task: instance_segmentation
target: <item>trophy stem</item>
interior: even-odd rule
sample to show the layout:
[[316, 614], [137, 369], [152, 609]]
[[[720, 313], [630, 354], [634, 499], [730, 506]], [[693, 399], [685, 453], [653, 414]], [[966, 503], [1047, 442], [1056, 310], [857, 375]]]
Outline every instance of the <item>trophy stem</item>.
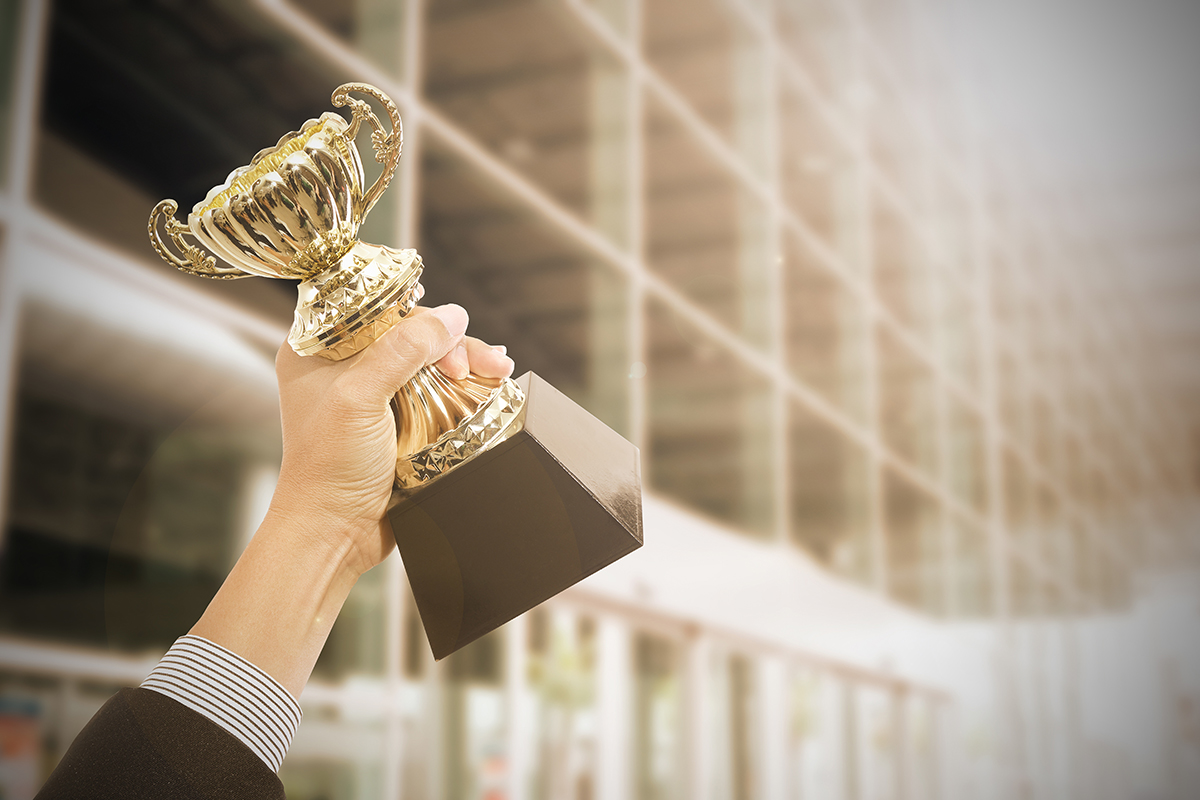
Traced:
[[499, 385], [499, 381], [470, 374], [463, 380], [452, 380], [435, 367], [425, 367], [407, 384], [401, 389], [396, 398], [397, 429], [399, 434], [398, 449], [400, 453], [414, 453], [432, 444], [472, 415], [484, 404]]

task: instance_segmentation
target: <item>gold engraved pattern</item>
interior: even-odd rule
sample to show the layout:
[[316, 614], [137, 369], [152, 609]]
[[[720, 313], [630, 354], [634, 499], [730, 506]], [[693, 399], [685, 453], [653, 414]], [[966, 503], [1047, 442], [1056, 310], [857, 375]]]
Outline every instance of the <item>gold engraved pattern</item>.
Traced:
[[[398, 459], [395, 480], [398, 493], [407, 494], [434, 479], [466, 463], [476, 455], [504, 441], [521, 430], [524, 394], [512, 379], [503, 379], [490, 393], [487, 400], [470, 416], [429, 445], [410, 455], [403, 455]], [[426, 368], [423, 372], [424, 377], [436, 381], [440, 373], [434, 368]]]
[[[161, 201], [153, 210], [148, 223], [148, 231], [152, 247], [165, 261], [180, 270], [201, 277], [217, 279], [237, 279], [252, 276], [237, 268], [218, 264], [213, 257], [201, 249], [184, 241], [183, 236], [189, 234], [188, 228], [173, 217], [178, 207], [176, 202], [170, 199]], [[183, 255], [178, 255], [169, 249], [159, 233], [159, 220], [163, 220], [163, 227], [173, 243]]]
[[[352, 111], [352, 122], [346, 138], [352, 142], [363, 120], [372, 127], [371, 137], [376, 161], [384, 166], [382, 172], [375, 184], [364, 194], [362, 214], [366, 214], [390, 184], [401, 156], [403, 141], [403, 126], [398, 110], [392, 100], [377, 88], [365, 83], [346, 83], [336, 89], [330, 100], [335, 107], [350, 106]], [[365, 102], [348, 97], [351, 91], [371, 96], [385, 109], [391, 127], [390, 132], [384, 129], [379, 119]]]
[[310, 120], [299, 132], [286, 135], [275, 148], [260, 153], [252, 164], [231, 174], [224, 185], [217, 187], [189, 214], [188, 225], [194, 235], [209, 251], [247, 272], [265, 277], [310, 278], [335, 264], [353, 245], [363, 218], [363, 172], [357, 149], [346, 138], [349, 125], [337, 114], [326, 113], [318, 120]]
[[205, 199], [194, 207], [192, 213], [197, 215], [223, 205], [236, 195], [249, 192], [258, 179], [278, 170], [289, 156], [302, 149], [315, 134], [323, 131], [324, 126], [331, 126], [336, 133], [347, 128], [345, 120], [338, 116], [327, 112], [320, 119], [307, 121], [300, 131], [294, 131], [284, 135], [275, 146], [261, 150], [253, 157], [249, 165], [236, 169], [229, 175], [224, 183], [210, 190]]
[[357, 353], [381, 336], [414, 308], [419, 298], [417, 284], [422, 271], [422, 260], [415, 250], [399, 250], [359, 242], [343, 257], [338, 270], [331, 270], [300, 284], [299, 299], [289, 340], [294, 350], [302, 355], [318, 355], [333, 360], [341, 360]]

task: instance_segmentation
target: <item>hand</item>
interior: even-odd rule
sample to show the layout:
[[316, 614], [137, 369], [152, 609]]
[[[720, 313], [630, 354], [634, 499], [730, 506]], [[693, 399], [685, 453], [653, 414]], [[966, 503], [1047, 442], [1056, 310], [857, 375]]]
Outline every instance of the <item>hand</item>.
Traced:
[[285, 518], [289, 526], [319, 540], [340, 539], [336, 544], [347, 545], [347, 566], [359, 575], [383, 561], [395, 545], [386, 514], [397, 456], [397, 433], [390, 400], [422, 367], [434, 363], [450, 378], [463, 379], [469, 370], [483, 377], [502, 378], [511, 375], [514, 365], [502, 349], [464, 335], [468, 322], [467, 312], [455, 304], [429, 310], [418, 308], [362, 353], [338, 363], [318, 357], [299, 357], [285, 342], [276, 358], [283, 431], [283, 459], [279, 481], [269, 515]]
[[283, 459], [279, 482], [267, 516], [191, 632], [219, 644], [261, 668], [299, 698], [343, 604], [360, 575], [384, 560], [395, 545], [385, 517], [397, 455], [397, 436], [390, 398], [423, 367], [435, 363], [452, 378], [465, 378], [468, 369], [484, 377], [508, 377], [514, 366], [502, 350], [465, 336], [468, 318], [462, 307], [449, 305], [410, 314], [364, 352], [340, 362], [298, 356], [284, 343], [276, 358], [283, 428]]

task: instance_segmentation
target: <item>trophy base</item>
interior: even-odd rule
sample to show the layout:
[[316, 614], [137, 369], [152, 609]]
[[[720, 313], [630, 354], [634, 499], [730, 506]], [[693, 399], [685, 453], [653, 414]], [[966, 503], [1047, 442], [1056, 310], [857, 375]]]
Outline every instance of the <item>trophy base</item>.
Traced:
[[398, 250], [384, 246], [357, 242], [333, 267], [299, 284], [299, 298], [288, 340], [295, 351], [302, 356], [318, 355], [336, 361], [345, 359], [363, 350], [408, 314], [420, 299], [417, 286], [423, 267], [421, 258], [414, 249]]
[[453, 471], [406, 495], [396, 494], [388, 515], [434, 657], [439, 660], [634, 550], [642, 546], [641, 483], [638, 449], [532, 372], [515, 381], [526, 398], [505, 441], [484, 450]]

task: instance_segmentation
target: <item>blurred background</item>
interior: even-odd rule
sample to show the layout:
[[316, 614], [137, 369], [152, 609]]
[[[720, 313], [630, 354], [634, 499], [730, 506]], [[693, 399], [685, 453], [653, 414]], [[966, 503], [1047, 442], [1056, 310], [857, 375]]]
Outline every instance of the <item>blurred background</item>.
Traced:
[[346, 79], [373, 82], [398, 102], [406, 125], [400, 176], [369, 218], [362, 239], [422, 251], [428, 303], [459, 302], [471, 311], [473, 334], [497, 343], [640, 446], [647, 485], [645, 548], [439, 664], [433, 662], [397, 556], [366, 576], [352, 593], [302, 701], [306, 717], [280, 775], [292, 800], [818, 800], [1197, 798], [1200, 786], [1200, 7], [1183, 0], [0, 0], [0, 799], [29, 799], [87, 719], [118, 687], [134, 685], [197, 617], [263, 516], [281, 456], [272, 357], [290, 322], [296, 289], [287, 281], [208, 282], [173, 272], [147, 246], [146, 216], [161, 197], [189, 207], [257, 151], [329, 108], [330, 91]]

